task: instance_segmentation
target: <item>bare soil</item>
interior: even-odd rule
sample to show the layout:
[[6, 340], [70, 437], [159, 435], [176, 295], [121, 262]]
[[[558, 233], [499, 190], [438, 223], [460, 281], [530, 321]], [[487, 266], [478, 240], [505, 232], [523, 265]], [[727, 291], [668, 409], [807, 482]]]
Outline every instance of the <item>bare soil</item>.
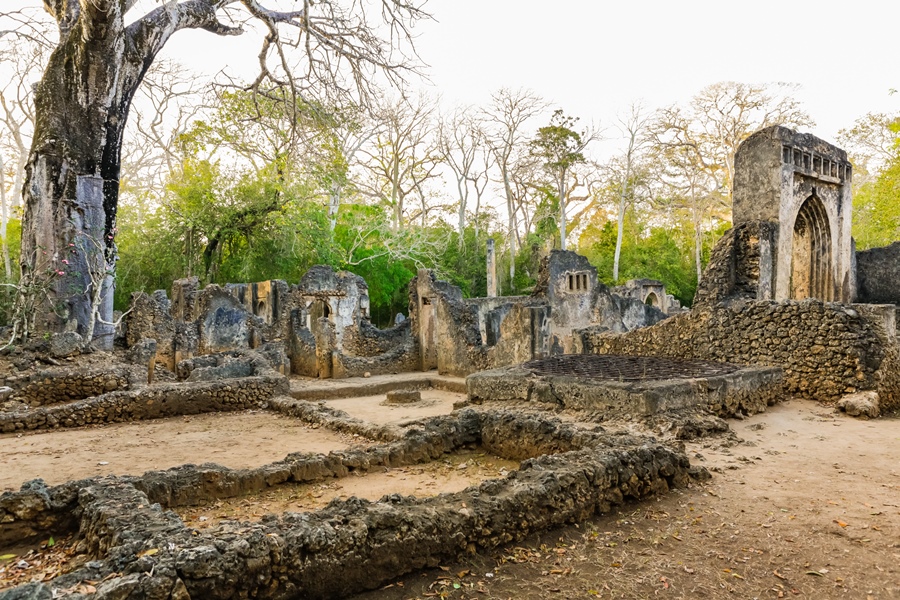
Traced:
[[0, 435], [0, 492], [17, 490], [23, 482], [40, 477], [50, 485], [100, 475], [139, 475], [149, 470], [159, 470], [190, 463], [199, 464], [210, 462], [233, 468], [252, 468], [280, 460], [291, 452], [309, 452], [322, 453], [344, 449], [364, 439], [308, 426], [298, 420], [266, 411], [246, 411], [235, 413], [208, 414], [78, 428], [8, 434]]
[[327, 406], [347, 412], [351, 416], [369, 422], [384, 425], [392, 424], [401, 425], [420, 418], [451, 414], [454, 403], [466, 400], [465, 394], [444, 391], [432, 389], [421, 390], [421, 401], [404, 404], [392, 404], [386, 403], [386, 395], [381, 395], [347, 398], [326, 401]]
[[346, 499], [353, 496], [373, 501], [389, 494], [412, 495], [420, 498], [458, 491], [485, 480], [502, 477], [519, 466], [518, 462], [507, 460], [476, 449], [456, 452], [436, 461], [420, 465], [374, 471], [363, 475], [353, 475], [320, 483], [281, 485], [263, 492], [219, 501], [205, 507], [185, 507], [175, 509], [188, 526], [200, 529], [216, 525], [224, 520], [255, 521], [267, 514], [279, 514], [285, 512], [306, 512], [322, 508], [335, 498]]
[[518, 545], [476, 555], [458, 563], [405, 577], [379, 590], [357, 596], [355, 600], [403, 600], [415, 598], [493, 599], [598, 598], [846, 598], [877, 599], [900, 598], [900, 419], [855, 420], [808, 401], [792, 400], [746, 420], [729, 422], [742, 442], [720, 437], [687, 446], [693, 463], [707, 466], [713, 473], [713, 480], [583, 523], [533, 536]]

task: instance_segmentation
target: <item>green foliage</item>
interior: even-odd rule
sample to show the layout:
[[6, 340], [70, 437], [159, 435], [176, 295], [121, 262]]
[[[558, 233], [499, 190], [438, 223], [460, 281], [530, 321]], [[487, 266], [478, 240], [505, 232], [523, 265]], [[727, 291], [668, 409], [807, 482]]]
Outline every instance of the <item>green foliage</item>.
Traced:
[[[888, 245], [900, 239], [900, 117], [888, 118], [883, 116], [877, 123], [882, 127], [879, 133], [881, 146], [890, 150], [890, 156], [875, 178], [867, 181], [854, 192], [853, 233], [858, 249], [864, 249]], [[865, 134], [869, 139], [877, 135], [868, 129], [860, 131], [859, 126], [850, 133], [859, 136]]]
[[531, 141], [531, 150], [533, 155], [541, 159], [545, 169], [555, 176], [559, 173], [564, 173], [575, 165], [585, 161], [583, 140], [581, 134], [573, 129], [578, 121], [575, 117], [567, 116], [559, 109], [554, 112], [549, 125], [539, 128], [535, 139]]
[[[633, 210], [626, 213], [623, 233], [623, 241], [618, 282], [612, 280], [613, 262], [616, 240], [616, 225], [613, 220], [600, 224], [592, 224], [586, 227], [579, 240], [579, 252], [585, 255], [598, 270], [598, 278], [609, 286], [620, 285], [631, 279], [647, 278], [662, 281], [668, 292], [674, 296], [685, 306], [690, 306], [697, 287], [696, 269], [692, 257], [692, 232], [689, 223], [684, 223], [679, 227], [648, 227], [636, 219]], [[705, 237], [703, 262], [707, 261], [711, 247], [722, 234], [723, 230], [718, 230]]]

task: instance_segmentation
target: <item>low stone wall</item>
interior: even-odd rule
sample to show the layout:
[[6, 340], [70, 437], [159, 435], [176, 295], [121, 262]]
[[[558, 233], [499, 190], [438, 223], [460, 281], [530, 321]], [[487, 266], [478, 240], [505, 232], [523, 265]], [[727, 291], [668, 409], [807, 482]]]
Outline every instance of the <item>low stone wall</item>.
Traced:
[[601, 419], [643, 417], [667, 412], [694, 409], [708, 410], [721, 417], [732, 417], [762, 412], [779, 400], [783, 394], [783, 376], [780, 368], [744, 368], [733, 373], [699, 378], [675, 378], [652, 381], [611, 381], [561, 375], [554, 376], [536, 375], [522, 366], [480, 372], [469, 376], [466, 381], [469, 400], [474, 402], [493, 401], [526, 401], [550, 403], [577, 410], [586, 411]]
[[375, 357], [390, 352], [396, 348], [405, 345], [412, 336], [411, 327], [411, 322], [407, 320], [396, 326], [383, 330], [376, 327], [366, 320], [361, 320], [358, 325], [344, 328], [342, 348], [345, 354], [358, 357]]
[[336, 351], [332, 353], [332, 378], [360, 377], [366, 374], [375, 375], [415, 371], [420, 370], [421, 359], [417, 340], [408, 336], [400, 344], [384, 353], [373, 356], [355, 356]]
[[277, 395], [289, 392], [287, 380], [282, 377], [257, 376], [223, 381], [155, 385], [135, 390], [113, 392], [88, 399], [65, 404], [12, 412], [0, 413], [0, 432], [7, 433], [16, 431], [80, 426], [92, 424], [122, 422], [222, 411], [235, 411], [258, 407]]
[[813, 300], [799, 302], [739, 301], [698, 309], [671, 318], [655, 326], [618, 335], [591, 328], [581, 330], [582, 350], [587, 353], [658, 356], [726, 362], [743, 365], [780, 366], [784, 371], [784, 389], [786, 393], [823, 401], [832, 401], [847, 393], [872, 389], [884, 389], [886, 393], [898, 393], [890, 388], [893, 375], [881, 372], [882, 367], [891, 370], [890, 363], [883, 363], [890, 348], [894, 345], [878, 318], [861, 314], [854, 308]]
[[129, 381], [135, 377], [125, 368], [86, 369], [54, 368], [35, 373], [24, 379], [7, 380], [6, 384], [15, 390], [10, 399], [35, 407], [79, 400], [118, 390], [129, 389]]
[[[198, 598], [213, 600], [238, 597], [271, 598], [300, 597], [314, 599], [337, 598], [380, 585], [409, 571], [455, 559], [471, 549], [487, 548], [522, 539], [530, 533], [582, 520], [630, 499], [643, 498], [688, 483], [691, 471], [687, 456], [644, 438], [583, 433], [579, 444], [569, 443], [570, 452], [527, 459], [517, 471], [460, 492], [422, 499], [389, 494], [376, 503], [358, 499], [334, 500], [322, 511], [267, 517], [257, 523], [228, 522], [204, 531], [191, 530], [157, 502], [181, 501], [171, 486], [203, 496], [210, 491], [180, 469], [130, 480], [110, 478], [92, 481], [77, 490], [80, 534], [95, 561], [51, 581], [17, 589], [19, 597], [43, 598], [87, 580], [101, 581], [91, 599]], [[469, 410], [430, 420], [408, 431], [400, 442], [359, 452], [335, 453], [324, 458], [345, 474], [378, 462], [395, 465], [405, 460], [428, 460], [454, 448], [484, 438], [509, 439], [515, 432], [527, 434], [522, 443], [542, 451], [548, 438], [577, 439], [575, 427], [538, 417], [519, 427], [516, 415], [479, 413]], [[270, 465], [270, 480], [328, 476], [336, 470], [303, 468], [295, 476], [287, 466]], [[407, 444], [414, 452], [399, 459], [397, 444]], [[211, 473], [206, 479], [211, 482], [222, 474]], [[0, 501], [8, 501], [13, 495], [5, 494]]]

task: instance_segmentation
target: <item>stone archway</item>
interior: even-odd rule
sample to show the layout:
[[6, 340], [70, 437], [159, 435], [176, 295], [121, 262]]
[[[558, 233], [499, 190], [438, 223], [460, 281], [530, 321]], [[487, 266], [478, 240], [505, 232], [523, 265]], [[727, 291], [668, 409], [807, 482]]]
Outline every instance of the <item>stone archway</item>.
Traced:
[[660, 304], [659, 299], [654, 292], [650, 292], [645, 298], [644, 302], [646, 305], [653, 306], [659, 308]]
[[792, 245], [790, 290], [792, 299], [816, 298], [826, 301], [834, 301], [834, 268], [832, 256], [832, 239], [828, 216], [822, 201], [813, 194], [802, 204], [794, 224]]

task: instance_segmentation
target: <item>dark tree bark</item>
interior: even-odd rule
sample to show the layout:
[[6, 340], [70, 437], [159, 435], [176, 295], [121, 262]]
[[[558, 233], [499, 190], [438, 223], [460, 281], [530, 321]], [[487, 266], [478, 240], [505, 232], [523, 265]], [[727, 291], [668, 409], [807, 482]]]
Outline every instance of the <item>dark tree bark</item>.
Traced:
[[155, 10], [126, 28], [123, 16], [128, 7], [124, 0], [58, 0], [52, 4], [46, 6], [59, 23], [60, 39], [35, 90], [35, 132], [27, 164], [23, 198], [24, 209], [21, 262], [23, 290], [45, 295], [44, 302], [38, 302], [33, 326], [40, 330], [56, 330], [68, 323], [88, 338], [98, 302], [101, 321], [112, 321], [112, 277], [116, 256], [114, 241], [122, 138], [133, 96], [157, 54], [175, 30], [200, 27], [224, 34], [241, 33], [218, 23], [215, 16], [216, 3], [197, 0]]
[[[290, 74], [270, 72], [264, 57], [272, 53], [282, 68], [287, 65], [279, 39], [278, 24], [285, 24], [297, 31], [310, 66], [303, 77], [326, 83], [339, 81], [339, 71], [348, 69], [357, 86], [365, 84], [365, 65], [392, 74], [407, 66], [391, 59], [391, 51], [368, 28], [364, 18], [338, 9], [337, 0], [322, 0], [315, 4], [324, 15], [314, 19], [307, 11], [281, 12], [266, 10], [255, 0], [184, 0], [166, 3], [126, 27], [125, 15], [135, 0], [44, 0], [44, 7], [59, 23], [60, 38], [35, 93], [35, 132], [27, 166], [23, 197], [24, 211], [21, 254], [21, 307], [34, 307], [21, 324], [26, 335], [30, 329], [57, 331], [65, 326], [74, 327], [90, 343], [96, 316], [101, 323], [112, 321], [112, 285], [116, 258], [115, 235], [122, 139], [133, 96], [156, 56], [174, 32], [187, 28], [199, 28], [221, 35], [241, 34], [242, 30], [219, 22], [216, 12], [233, 3], [263, 23], [269, 31], [261, 57], [262, 73], [254, 84], [290, 84], [295, 93], [303, 87], [290, 80]], [[407, 34], [408, 23], [425, 14], [404, 0], [382, 0], [388, 25]], [[314, 5], [303, 2], [304, 9]]]

